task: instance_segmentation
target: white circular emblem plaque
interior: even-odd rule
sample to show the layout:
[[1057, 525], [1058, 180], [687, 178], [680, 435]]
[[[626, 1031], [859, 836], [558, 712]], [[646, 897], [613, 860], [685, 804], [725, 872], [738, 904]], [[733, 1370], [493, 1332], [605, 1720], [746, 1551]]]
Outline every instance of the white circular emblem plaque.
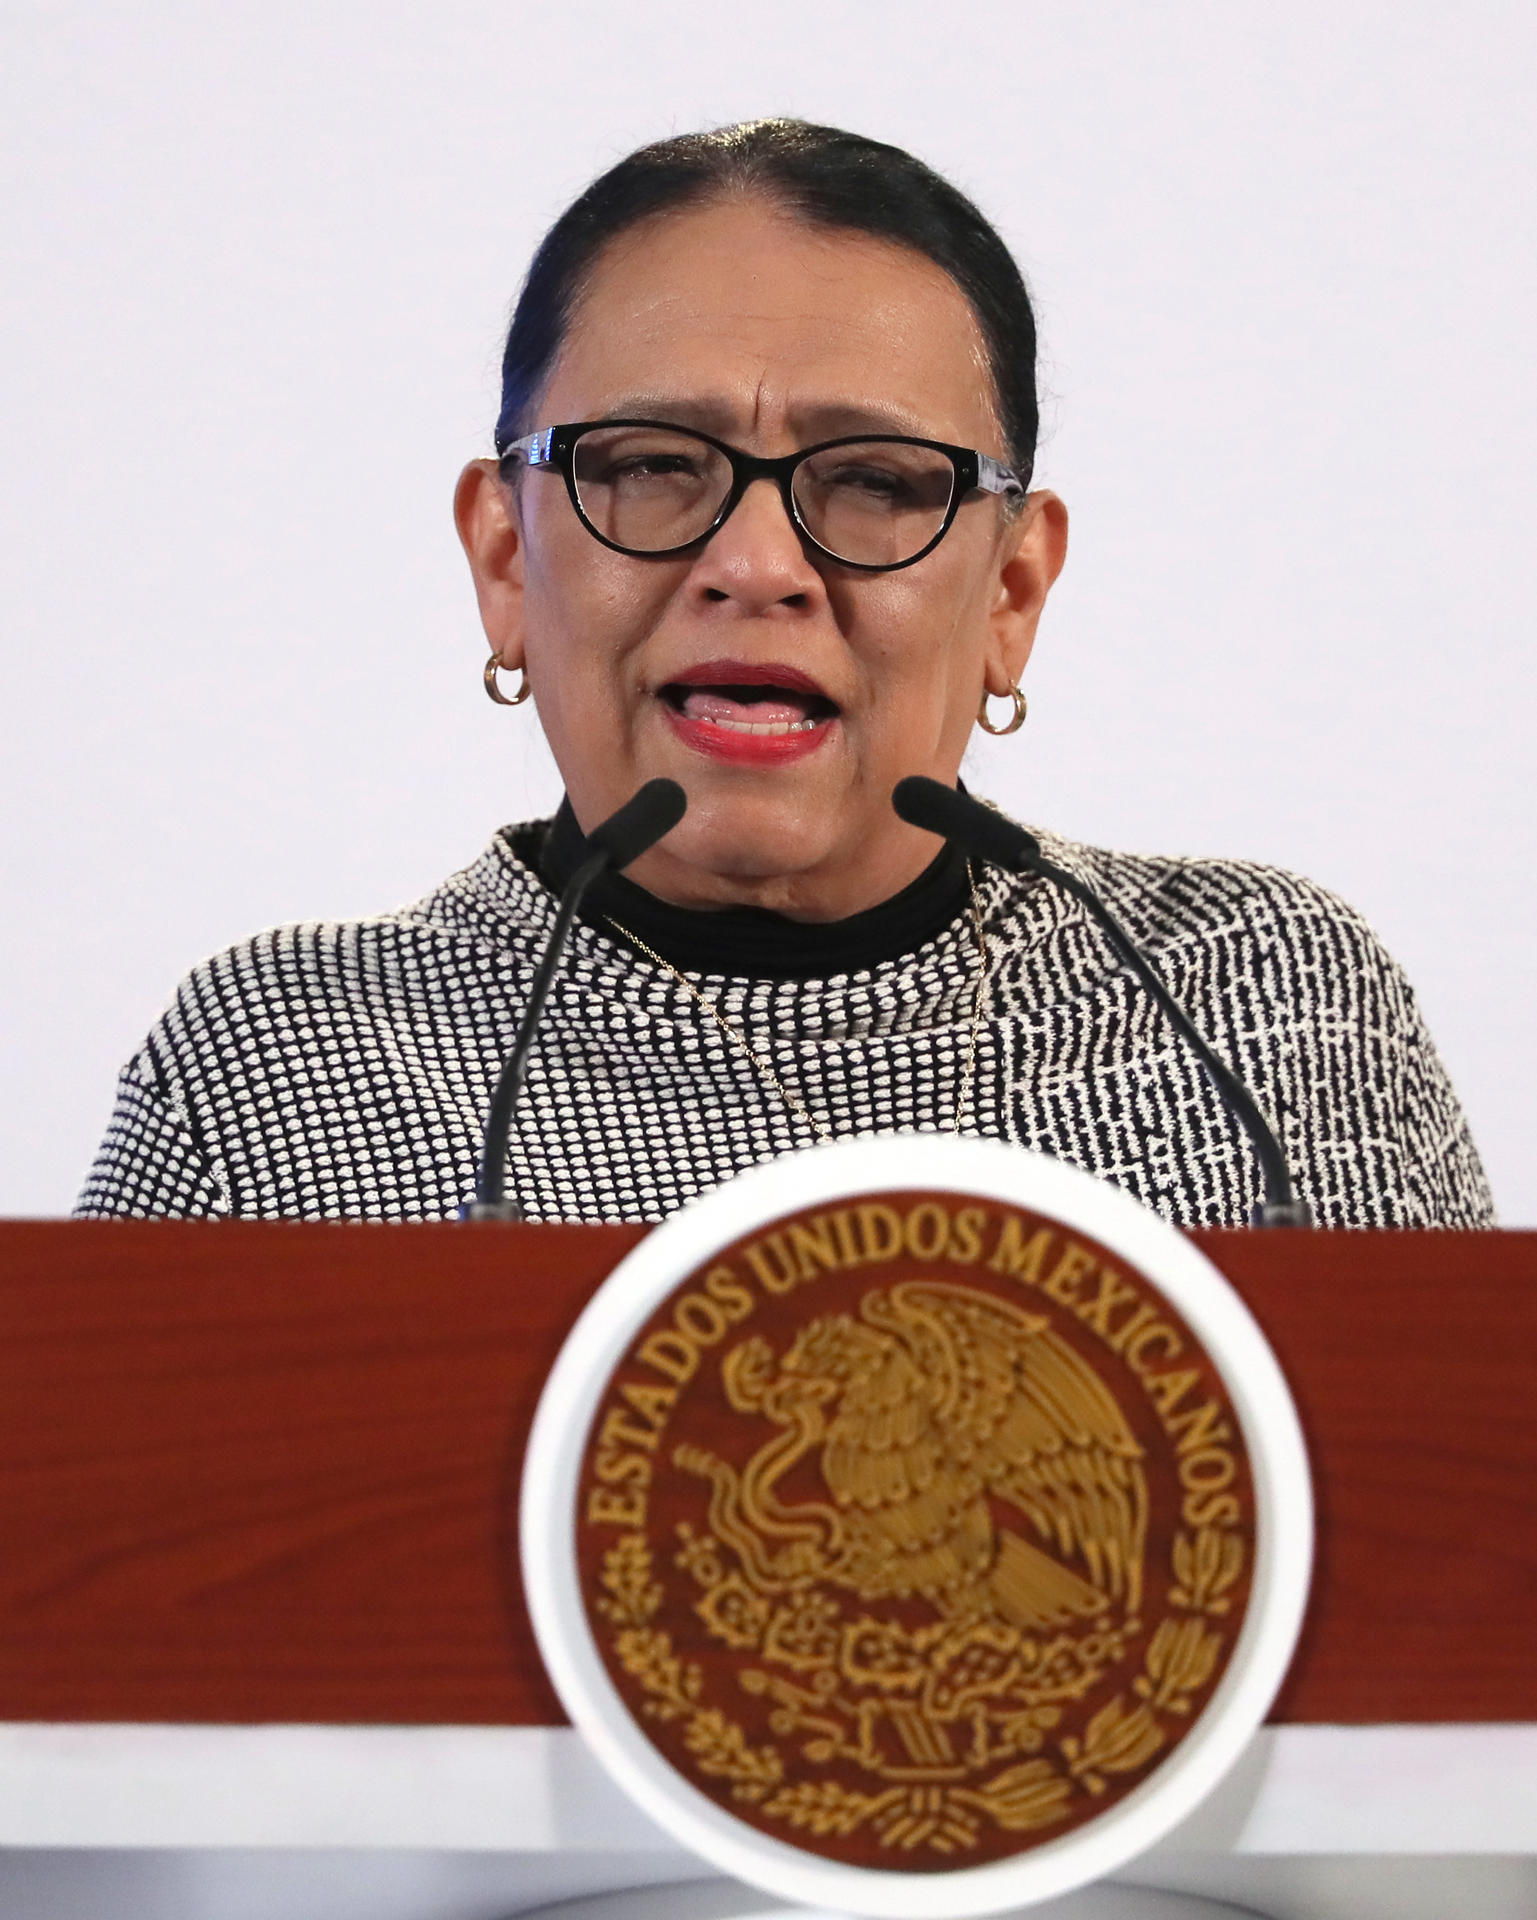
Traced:
[[674, 1837], [724, 1872], [790, 1902], [895, 1920], [946, 1920], [1031, 1905], [1108, 1875], [1169, 1832], [1230, 1768], [1262, 1719], [1292, 1654], [1309, 1587], [1312, 1510], [1305, 1450], [1287, 1387], [1263, 1335], [1235, 1292], [1189, 1239], [1119, 1191], [1061, 1163], [993, 1142], [902, 1135], [817, 1148], [742, 1175], [671, 1218], [631, 1252], [588, 1305], [551, 1372], [531, 1434], [521, 1501], [523, 1575], [539, 1649], [571, 1718], [620, 1785]]

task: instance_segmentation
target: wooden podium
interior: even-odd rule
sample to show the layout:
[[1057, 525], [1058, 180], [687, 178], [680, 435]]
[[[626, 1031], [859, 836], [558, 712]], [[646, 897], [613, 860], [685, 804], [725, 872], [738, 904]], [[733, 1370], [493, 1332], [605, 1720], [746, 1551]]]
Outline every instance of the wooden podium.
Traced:
[[[580, 1309], [641, 1228], [20, 1222], [0, 1226], [0, 1916], [107, 1913], [175, 1920], [264, 1912], [328, 1920], [484, 1920], [594, 1889], [696, 1877], [706, 1871], [628, 1805], [585, 1756], [542, 1672], [523, 1610], [513, 1543], [521, 1453], [544, 1375]], [[1226, 1898], [1278, 1916], [1537, 1914], [1537, 1234], [1203, 1232], [1194, 1236], [1255, 1311], [1290, 1379], [1313, 1455], [1320, 1541], [1308, 1624], [1269, 1728], [1215, 1797], [1126, 1878]]]

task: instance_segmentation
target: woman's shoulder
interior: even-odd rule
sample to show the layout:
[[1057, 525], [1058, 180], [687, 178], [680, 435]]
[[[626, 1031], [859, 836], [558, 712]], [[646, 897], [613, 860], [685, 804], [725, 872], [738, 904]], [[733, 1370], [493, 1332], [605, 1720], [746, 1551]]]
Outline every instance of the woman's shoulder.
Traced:
[[[1198, 1025], [1217, 1031], [1266, 1031], [1280, 1048], [1303, 1046], [1305, 1034], [1352, 1046], [1361, 1059], [1380, 1046], [1414, 1047], [1423, 1036], [1423, 1021], [1409, 979], [1364, 915], [1328, 887], [1288, 869], [1260, 861], [1223, 857], [1127, 853], [1079, 842], [1049, 831], [1037, 831], [1045, 855], [1093, 890]], [[1025, 876], [995, 894], [1002, 977], [1033, 1005], [1125, 994], [1128, 981], [1110, 944], [1079, 901], [1039, 876]]]
[[[1362, 914], [1324, 885], [1283, 868], [1250, 859], [1124, 854], [1042, 833], [1043, 852], [1093, 889], [1153, 965], [1174, 999], [1281, 1126], [1288, 1155], [1321, 1220], [1331, 1224], [1482, 1226], [1494, 1223], [1492, 1199], [1467, 1123], [1405, 974]], [[1101, 1038], [1125, 1031], [1114, 1010], [1134, 990], [1107, 942], [1070, 895], [1047, 902], [1039, 881], [1024, 881], [1018, 894], [1021, 960], [1013, 970], [1022, 999], [1050, 997], [1090, 1017]], [[1032, 916], [1051, 915], [1052, 935], [1028, 934]]]
[[420, 898], [388, 912], [346, 919], [300, 921], [269, 927], [219, 950], [194, 965], [181, 980], [164, 1020], [173, 1024], [195, 1012], [201, 1025], [246, 1029], [266, 1025], [277, 1011], [319, 1013], [329, 1004], [416, 1002], [423, 993], [438, 993], [456, 977], [499, 976], [533, 964], [553, 919], [555, 902], [537, 876], [537, 847], [548, 822], [537, 821], [501, 829], [478, 857]]
[[357, 1211], [358, 1182], [349, 1157], [360, 1139], [382, 1138], [407, 1121], [420, 1131], [425, 1110], [456, 1112], [456, 1094], [483, 1072], [482, 1054], [495, 1059], [519, 1007], [555, 906], [536, 875], [540, 823], [501, 831], [479, 857], [424, 897], [396, 911], [356, 919], [298, 922], [269, 928], [216, 952], [189, 969], [122, 1074], [106, 1140], [80, 1199], [84, 1214], [237, 1212], [236, 1191], [258, 1212], [268, 1203], [252, 1196], [274, 1181], [270, 1211]]
[[1133, 939], [1152, 953], [1177, 958], [1181, 951], [1226, 942], [1261, 951], [1273, 948], [1364, 963], [1397, 973], [1396, 966], [1364, 914], [1326, 886], [1295, 871], [1261, 861], [1229, 857], [1129, 853], [1077, 842], [1048, 831], [1038, 834], [1046, 856], [1092, 886]]

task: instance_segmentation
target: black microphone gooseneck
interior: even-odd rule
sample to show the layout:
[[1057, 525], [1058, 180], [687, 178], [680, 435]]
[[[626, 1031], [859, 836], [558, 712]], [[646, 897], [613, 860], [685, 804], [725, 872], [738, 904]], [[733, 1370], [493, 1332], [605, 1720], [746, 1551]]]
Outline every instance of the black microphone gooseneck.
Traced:
[[517, 1202], [504, 1197], [510, 1121], [526, 1075], [535, 1032], [573, 921], [589, 886], [606, 870], [621, 871], [677, 825], [686, 811], [686, 794], [674, 780], [659, 777], [644, 784], [628, 802], [587, 836], [582, 857], [561, 894], [556, 920], [533, 981], [514, 1044], [497, 1083], [487, 1116], [475, 1201], [460, 1208], [460, 1219], [516, 1221], [523, 1217]]
[[1261, 1166], [1265, 1196], [1251, 1211], [1251, 1224], [1258, 1226], [1311, 1226], [1308, 1204], [1296, 1197], [1281, 1146], [1248, 1090], [1207, 1044], [1143, 956], [1098, 897], [1085, 883], [1045, 858], [1035, 837], [1000, 813], [968, 795], [928, 778], [913, 775], [899, 782], [893, 793], [893, 809], [909, 824], [959, 843], [975, 856], [1012, 872], [1036, 872], [1083, 903], [1104, 933], [1123, 964], [1131, 970], [1171, 1024], [1198, 1056], [1227, 1108], [1250, 1138]]

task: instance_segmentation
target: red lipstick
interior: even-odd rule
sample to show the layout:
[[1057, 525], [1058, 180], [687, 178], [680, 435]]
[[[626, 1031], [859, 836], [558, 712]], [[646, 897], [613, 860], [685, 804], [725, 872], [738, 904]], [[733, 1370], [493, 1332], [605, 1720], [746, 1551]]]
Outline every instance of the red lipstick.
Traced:
[[761, 766], [781, 765], [816, 751], [838, 723], [838, 708], [808, 674], [782, 663], [716, 659], [683, 669], [658, 692], [675, 732], [690, 748], [716, 759]]

